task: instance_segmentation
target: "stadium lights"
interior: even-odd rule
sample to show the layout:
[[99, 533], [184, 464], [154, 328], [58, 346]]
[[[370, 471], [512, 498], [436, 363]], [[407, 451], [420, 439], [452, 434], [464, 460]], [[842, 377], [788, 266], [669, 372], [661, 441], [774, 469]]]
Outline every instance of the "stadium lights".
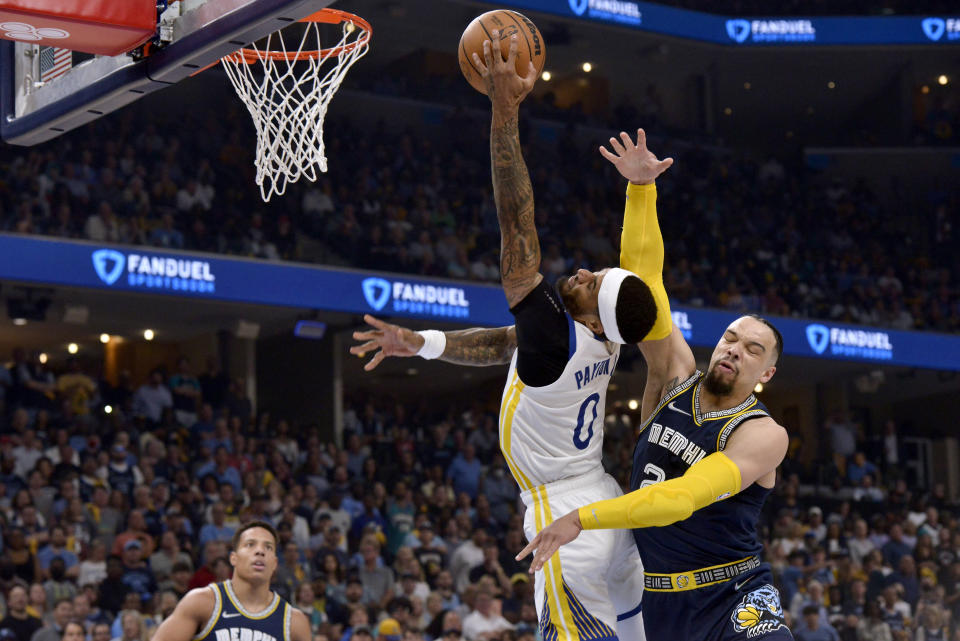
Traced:
[[938, 78], [938, 83], [942, 86], [944, 86], [948, 84], [949, 80], [948, 76], [941, 74]]
[[112, 406], [110, 405], [105, 405], [104, 408], [104, 412], [107, 414], [111, 414], [113, 410]]
[[154, 339], [155, 335], [154, 331], [151, 329], [148, 329], [144, 330], [143, 335], [144, 339], [148, 341], [152, 341]]
[[552, 75], [551, 72], [547, 71], [543, 71], [541, 75], [542, 80], [548, 82], [552, 79]]
[[752, 84], [748, 81], [746, 82], [744, 82], [743, 87], [745, 90], [749, 90], [752, 88]]
[[732, 108], [728, 107], [725, 107], [723, 111], [724, 115], [728, 116], [732, 115]]
[[628, 402], [628, 408], [631, 410], [636, 410], [639, 406], [639, 402], [635, 399], [630, 399]]
[[836, 87], [836, 83], [832, 80], [827, 83], [827, 87], [830, 89], [835, 89]]
[[764, 388], [763, 384], [758, 382], [755, 387], [754, 390], [755, 393], [762, 393], [764, 389]]
[[927, 85], [923, 85], [921, 88], [921, 93], [924, 94], [929, 94], [930, 92], [930, 87]]
[[78, 345], [75, 343], [70, 343], [67, 348], [67, 351], [71, 354], [76, 354], [78, 351]]
[[[590, 73], [593, 69], [593, 65], [589, 62], [584, 62], [581, 67], [584, 72], [586, 73]], [[944, 84], [946, 83], [941, 83]]]
[[109, 343], [110, 339], [110, 335], [106, 333], [102, 333], [99, 338], [101, 343], [105, 344]]
[[27, 323], [27, 319], [17, 317], [19, 318], [14, 318], [12, 319], [12, 323], [16, 326], [25, 326]]
[[48, 357], [46, 353], [40, 353], [38, 357], [39, 360], [41, 364], [46, 364]]

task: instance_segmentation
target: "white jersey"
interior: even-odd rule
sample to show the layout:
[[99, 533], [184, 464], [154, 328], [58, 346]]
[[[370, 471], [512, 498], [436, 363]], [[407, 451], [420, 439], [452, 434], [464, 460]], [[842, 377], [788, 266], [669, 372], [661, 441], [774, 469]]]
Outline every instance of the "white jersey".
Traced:
[[619, 345], [599, 339], [584, 325], [567, 316], [570, 327], [570, 355], [562, 376], [552, 384], [541, 387], [528, 387], [521, 382], [517, 373], [517, 351], [513, 355], [501, 405], [499, 423], [501, 449], [515, 479], [524, 491], [563, 479], [579, 476], [601, 469], [605, 401], [607, 388], [619, 356]]

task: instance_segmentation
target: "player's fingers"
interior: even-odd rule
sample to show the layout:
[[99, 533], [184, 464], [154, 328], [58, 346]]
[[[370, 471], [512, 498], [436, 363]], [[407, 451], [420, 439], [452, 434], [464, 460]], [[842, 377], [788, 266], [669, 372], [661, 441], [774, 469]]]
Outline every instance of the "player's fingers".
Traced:
[[475, 52], [472, 55], [473, 64], [482, 77], [487, 75], [487, 68], [480, 56]]
[[538, 533], [528, 544], [528, 545], [521, 550], [519, 554], [516, 555], [515, 560], [519, 561], [523, 559], [531, 553], [536, 547], [540, 539], [540, 535]]
[[639, 148], [646, 148], [646, 136], [645, 132], [642, 128], [638, 128], [637, 133], [637, 142], [636, 146]]
[[621, 156], [625, 153], [625, 149], [617, 138], [611, 137], [609, 140], [612, 149], [617, 155]]
[[482, 55], [483, 59], [482, 70], [488, 74], [492, 72], [493, 66], [493, 60], [491, 52], [491, 41], [485, 40], [482, 45]]
[[368, 340], [372, 340], [381, 337], [383, 334], [383, 332], [379, 330], [357, 330], [353, 332], [352, 336], [355, 340], [359, 341]]
[[615, 164], [620, 158], [616, 155], [612, 153], [603, 146], [599, 146], [599, 151], [602, 156], [610, 162]]
[[493, 65], [503, 63], [503, 57], [501, 47], [500, 30], [493, 30], [491, 34], [490, 46], [491, 58], [487, 65], [493, 70]]
[[536, 68], [531, 60], [528, 64], [528, 68], [526, 77], [524, 78], [525, 82], [528, 86], [532, 87], [535, 83], [537, 79], [538, 75]]
[[378, 329], [383, 330], [390, 328], [391, 324], [376, 318], [369, 314], [365, 314], [363, 318], [366, 323]]
[[374, 369], [382, 362], [385, 357], [385, 353], [380, 349], [374, 356], [364, 367], [364, 371], [370, 371]]
[[669, 157], [659, 162], [658, 169], [662, 172], [671, 167], [674, 161], [673, 157]]
[[518, 36], [515, 34], [511, 36], [508, 51], [507, 63], [511, 68], [515, 68], [516, 64], [516, 59], [518, 48]]
[[530, 569], [537, 571], [541, 570], [551, 557], [556, 550], [556, 545], [552, 542], [546, 541], [542, 543], [538, 549]]
[[349, 350], [351, 354], [364, 354], [376, 348], [380, 347], [378, 341], [372, 340], [360, 345], [351, 346]]
[[625, 132], [621, 132], [620, 137], [622, 141], [624, 146], [626, 150], [631, 150], [636, 148], [629, 134]]

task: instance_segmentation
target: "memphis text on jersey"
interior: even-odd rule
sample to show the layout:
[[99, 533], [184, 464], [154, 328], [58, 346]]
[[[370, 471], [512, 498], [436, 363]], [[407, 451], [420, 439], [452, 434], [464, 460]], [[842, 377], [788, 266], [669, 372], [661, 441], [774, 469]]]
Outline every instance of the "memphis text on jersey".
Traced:
[[219, 629], [215, 630], [216, 641], [278, 641], [275, 637], [260, 631], [242, 627], [230, 627], [232, 628]]
[[706, 452], [702, 448], [674, 429], [654, 422], [650, 427], [648, 442], [663, 447], [682, 459], [688, 466], [692, 466], [706, 456]]

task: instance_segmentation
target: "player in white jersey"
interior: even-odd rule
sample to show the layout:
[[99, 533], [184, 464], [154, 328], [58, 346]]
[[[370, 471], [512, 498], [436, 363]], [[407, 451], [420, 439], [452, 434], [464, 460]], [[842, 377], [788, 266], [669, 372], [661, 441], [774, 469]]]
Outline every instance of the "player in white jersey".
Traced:
[[[491, 140], [494, 191], [501, 232], [501, 268], [503, 287], [516, 322], [514, 327], [441, 333], [433, 330], [416, 333], [366, 316], [374, 330], [353, 335], [366, 343], [350, 348], [355, 355], [380, 348], [365, 369], [374, 369], [385, 356], [420, 356], [474, 365], [511, 362], [500, 410], [500, 443], [505, 459], [524, 494], [526, 536], [531, 539], [558, 516], [587, 500], [620, 496], [620, 487], [601, 467], [602, 433], [606, 390], [622, 344], [670, 334], [670, 318], [658, 318], [662, 286], [652, 288], [634, 274], [620, 267], [593, 272], [581, 270], [551, 288], [539, 272], [540, 254], [534, 219], [532, 190], [518, 139], [518, 106], [537, 78], [532, 68], [524, 78], [515, 72], [516, 41], [511, 41], [509, 59], [502, 61], [496, 31], [492, 43], [485, 43], [486, 65], [474, 60], [485, 76], [493, 105]], [[602, 535], [584, 539], [568, 547], [536, 576], [536, 598], [541, 631], [545, 641], [614, 639], [642, 641], [644, 637], [641, 616], [642, 570], [634, 541], [617, 531], [596, 531]], [[655, 210], [652, 181], [673, 162], [657, 160], [641, 140], [630, 148], [639, 170], [628, 176], [639, 191], [633, 203]], [[657, 242], [662, 269], [662, 242], [657, 228]], [[644, 244], [638, 240], [631, 245], [639, 250]], [[657, 268], [652, 280], [661, 278]]]

